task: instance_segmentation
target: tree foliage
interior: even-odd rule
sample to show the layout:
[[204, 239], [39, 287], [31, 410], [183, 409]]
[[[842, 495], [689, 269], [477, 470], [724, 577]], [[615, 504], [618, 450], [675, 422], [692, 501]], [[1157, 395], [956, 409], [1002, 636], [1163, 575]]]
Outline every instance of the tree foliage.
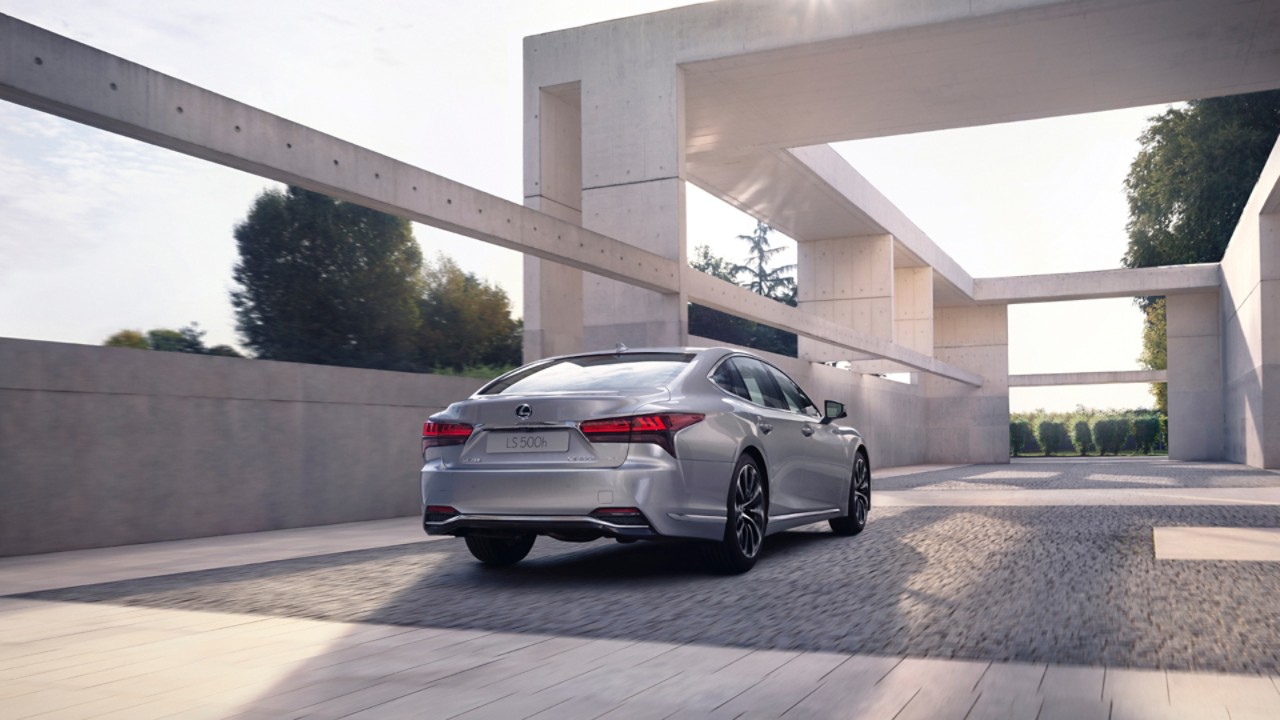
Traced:
[[1129, 268], [1220, 261], [1251, 191], [1280, 133], [1280, 90], [1192, 101], [1155, 117], [1140, 139], [1142, 148], [1132, 164], [1125, 185], [1130, 217], [1128, 225], [1129, 243], [1122, 263]]
[[1089, 421], [1081, 417], [1074, 422], [1072, 440], [1074, 446], [1080, 456], [1084, 456], [1095, 449], [1093, 437]]
[[[1121, 263], [1130, 268], [1220, 261], [1250, 194], [1280, 132], [1280, 91], [1263, 92], [1193, 101], [1155, 117], [1140, 139], [1141, 148], [1124, 183], [1129, 207], [1128, 246]], [[1145, 314], [1141, 363], [1149, 369], [1166, 369], [1166, 338], [1163, 299], [1145, 298], [1139, 300]], [[1160, 411], [1167, 411], [1167, 385], [1154, 382], [1151, 390]]]
[[[1144, 308], [1143, 349], [1138, 359], [1144, 368], [1152, 370], [1167, 370], [1166, 302], [1165, 297], [1152, 298]], [[1158, 411], [1167, 414], [1168, 409], [1167, 398], [1167, 383], [1151, 383], [1151, 391]]]
[[105, 346], [118, 347], [232, 357], [244, 357], [238, 351], [228, 345], [206, 346], [203, 341], [206, 331], [201, 330], [198, 323], [194, 322], [177, 330], [162, 328], [153, 329], [144, 334], [140, 331], [127, 329], [113, 334], [104, 342]]
[[427, 265], [422, 272], [423, 293], [417, 304], [422, 326], [418, 334], [419, 357], [424, 359], [425, 370], [433, 366], [460, 371], [469, 367], [492, 366], [499, 370], [519, 365], [522, 358], [522, 323], [512, 319], [509, 298], [504, 290], [462, 270], [455, 261], [441, 254], [435, 262]]
[[140, 349], [152, 349], [146, 336], [139, 330], [124, 329], [117, 332], [107, 338], [103, 345], [109, 347], [122, 347]]
[[[692, 268], [726, 281], [739, 284], [753, 291], [792, 306], [796, 305], [796, 286], [793, 274], [795, 265], [770, 267], [771, 260], [783, 248], [771, 248], [768, 234], [772, 228], [763, 223], [758, 223], [755, 235], [738, 235], [750, 245], [747, 263], [735, 264], [713, 253], [707, 245], [695, 247], [695, 257], [689, 262]], [[794, 357], [797, 353], [797, 340], [795, 334], [696, 304], [689, 306], [689, 330], [691, 334], [723, 342]], [[740, 284], [738, 278], [747, 276], [747, 281]]]
[[1151, 416], [1152, 417], [1136, 418], [1132, 422], [1137, 449], [1144, 454], [1150, 455], [1161, 434], [1161, 425], [1160, 418]]
[[768, 235], [772, 228], [764, 222], [758, 221], [755, 233], [748, 235], [738, 235], [738, 239], [747, 242], [749, 246], [748, 257], [744, 263], [732, 265], [732, 270], [736, 276], [746, 276], [747, 279], [743, 286], [755, 293], [780, 301], [792, 306], [796, 304], [796, 284], [794, 273], [797, 265], [791, 264], [772, 267], [773, 258], [785, 249], [771, 247], [771, 242]]
[[1033, 440], [1029, 423], [1021, 420], [1015, 420], [1010, 422], [1009, 432], [1010, 438], [1010, 451], [1012, 456], [1017, 457], [1029, 444], [1028, 440]]
[[291, 186], [285, 191], [269, 189], [257, 197], [245, 221], [233, 231], [241, 258], [232, 275], [239, 288], [232, 292], [232, 302], [245, 343], [264, 359], [385, 369], [412, 369], [416, 363], [415, 338], [418, 328], [422, 257], [407, 220]]
[[1049, 456], [1058, 451], [1071, 448], [1071, 443], [1065, 423], [1046, 420], [1039, 423], [1037, 430], [1037, 440], [1045, 455]]
[[1095, 422], [1093, 429], [1094, 438], [1101, 455], [1111, 454], [1116, 455], [1129, 437], [1131, 429], [1131, 421], [1126, 418], [1107, 418]]

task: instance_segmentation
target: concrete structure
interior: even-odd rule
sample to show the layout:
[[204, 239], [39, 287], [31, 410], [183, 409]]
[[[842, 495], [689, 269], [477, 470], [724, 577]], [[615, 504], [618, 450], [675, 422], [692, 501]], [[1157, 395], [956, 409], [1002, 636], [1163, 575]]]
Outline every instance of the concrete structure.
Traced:
[[1140, 371], [1124, 371], [1032, 374], [1009, 375], [1009, 387], [1026, 387], [1069, 386], [1099, 384], [1150, 383], [1167, 382], [1167, 370], [1142, 370]]
[[420, 502], [413, 471], [420, 459], [418, 436], [424, 418], [474, 391], [482, 382], [473, 379], [4, 339], [0, 343], [0, 556], [119, 545], [415, 515]]
[[[1280, 33], [1261, 31], [1280, 23], [1280, 7], [1267, 2], [1228, 6], [1202, 0], [1166, 2], [1019, 2], [907, 5], [883, 0], [864, 3], [726, 2], [693, 6], [527, 38], [525, 50], [525, 202], [539, 207], [550, 164], [572, 161], [563, 143], [557, 88], [573, 87], [579, 111], [568, 131], [579, 135], [583, 208], [602, 198], [583, 224], [664, 257], [683, 259], [681, 179], [690, 182], [792, 236], [799, 242], [799, 312], [774, 308], [686, 271], [679, 297], [798, 333], [801, 359], [848, 362], [860, 373], [918, 371], [913, 390], [927, 409], [921, 425], [908, 429], [919, 454], [908, 462], [991, 462], [1007, 456], [1007, 304], [1168, 294], [1171, 332], [1170, 366], [1172, 454], [1179, 459], [1223, 457], [1222, 419], [1222, 322], [1212, 322], [1223, 274], [1218, 264], [974, 280], [825, 142], [1051, 116], [1270, 89], [1280, 85]], [[540, 317], [575, 318], [579, 301], [572, 293], [546, 293], [547, 279], [583, 289], [584, 348], [670, 342], [685, 322], [685, 304], [665, 295], [556, 269], [543, 258], [526, 262], [526, 307], [538, 307]], [[1261, 380], [1236, 394], [1260, 396], [1241, 410], [1250, 419], [1235, 432], [1258, 453], [1266, 440]], [[1268, 362], [1264, 357], [1236, 373], [1247, 386]], [[546, 333], [566, 333], [528, 322], [532, 347]], [[871, 425], [888, 407], [871, 407], [856, 422]], [[1149, 376], [1121, 372], [1104, 381], [1136, 381]], [[1242, 344], [1265, 346], [1263, 325]], [[1276, 182], [1264, 173], [1259, 192], [1270, 193]], [[1068, 382], [1062, 376], [1033, 382]], [[1255, 249], [1247, 262], [1262, 261]]]
[[[1014, 303], [1169, 294], [1171, 343], [1189, 351], [1169, 368], [1173, 457], [1228, 457], [1271, 468], [1280, 465], [1280, 382], [1264, 383], [1280, 362], [1280, 234], [1276, 221], [1280, 161], [1273, 153], [1221, 265], [975, 280], [824, 142], [1086, 112], [1280, 87], [1280, 4], [1266, 2], [1223, 4], [1214, 0], [1002, 0], [998, 2], [936, 3], [726, 0], [531, 37], [525, 41], [524, 208], [0, 14], [0, 97], [135, 138], [525, 252], [526, 357], [532, 358], [590, 348], [685, 343], [690, 300], [797, 333], [803, 361], [789, 368], [821, 396], [851, 400], [859, 411], [851, 418], [891, 463], [1003, 461], [1009, 398], [1007, 306]], [[800, 245], [800, 308], [788, 308], [686, 267], [684, 183], [690, 182], [796, 238]], [[903, 370], [913, 373], [913, 383], [889, 389], [865, 375]], [[852, 361], [853, 373], [829, 369], [830, 361]], [[1201, 430], [1226, 419], [1225, 431]]]

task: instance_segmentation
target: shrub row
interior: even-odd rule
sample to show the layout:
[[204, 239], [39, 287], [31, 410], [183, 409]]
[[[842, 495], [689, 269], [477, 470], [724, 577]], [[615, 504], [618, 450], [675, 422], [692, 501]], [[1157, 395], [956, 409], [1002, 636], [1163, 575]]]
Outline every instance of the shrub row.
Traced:
[[1157, 448], [1163, 449], [1167, 443], [1167, 417], [1152, 415], [1131, 416], [1127, 412], [1125, 416], [1089, 419], [1081, 417], [1065, 421], [1050, 419], [1041, 420], [1033, 427], [1031, 422], [1018, 417], [1010, 421], [1010, 454], [1014, 456], [1025, 454], [1042, 453], [1047, 456], [1062, 452], [1074, 452], [1080, 455], [1096, 452], [1102, 455], [1115, 454], [1122, 450], [1134, 450], [1148, 455]]

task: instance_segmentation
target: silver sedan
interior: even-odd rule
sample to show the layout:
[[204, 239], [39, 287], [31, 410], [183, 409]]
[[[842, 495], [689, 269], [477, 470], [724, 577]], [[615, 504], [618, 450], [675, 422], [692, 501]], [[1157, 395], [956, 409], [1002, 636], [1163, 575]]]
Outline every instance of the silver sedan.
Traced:
[[846, 416], [842, 403], [827, 400], [822, 413], [790, 376], [752, 354], [721, 348], [673, 348], [580, 354], [538, 361], [501, 376], [424, 423], [421, 480], [424, 528], [428, 534], [462, 536], [475, 557], [486, 564], [509, 565], [525, 558], [539, 534], [572, 543], [607, 537], [622, 541], [674, 538], [703, 540], [715, 565], [725, 572], [744, 572], [753, 566], [768, 534], [826, 519], [837, 534], [855, 535], [865, 528], [871, 498], [869, 453], [859, 432], [832, 422]]

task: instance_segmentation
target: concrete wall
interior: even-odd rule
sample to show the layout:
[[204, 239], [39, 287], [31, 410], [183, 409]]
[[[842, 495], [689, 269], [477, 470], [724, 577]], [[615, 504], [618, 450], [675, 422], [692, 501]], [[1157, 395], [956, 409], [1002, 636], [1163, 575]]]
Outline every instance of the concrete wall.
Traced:
[[1167, 327], [1168, 438], [1170, 458], [1180, 460], [1215, 460], [1223, 458], [1223, 393], [1219, 299], [1216, 293], [1168, 295], [1166, 301]]
[[1222, 335], [1223, 405], [1225, 420], [1224, 454], [1227, 459], [1259, 467], [1280, 469], [1280, 196], [1280, 147], [1277, 143], [1242, 214], [1221, 264], [1222, 288], [1220, 308]]
[[936, 308], [934, 328], [935, 355], [941, 360], [978, 373], [983, 377], [983, 385], [977, 388], [929, 376], [923, 382], [928, 397], [926, 426], [928, 441], [927, 458], [929, 462], [1009, 463], [1008, 423], [1009, 418], [1007, 305], [989, 306]]
[[481, 380], [7, 339], [0, 339], [0, 556], [108, 546], [403, 516], [417, 513], [420, 426], [428, 415], [478, 389]]
[[[900, 383], [871, 375], [866, 375], [800, 359], [744, 348], [740, 348], [762, 357], [786, 372], [800, 384], [817, 404], [829, 399], [844, 402], [849, 416], [838, 423], [856, 428], [866, 440], [873, 469], [925, 463], [927, 437], [925, 432], [927, 400], [920, 385]], [[695, 346], [729, 346], [722, 342], [690, 335], [689, 342]]]

